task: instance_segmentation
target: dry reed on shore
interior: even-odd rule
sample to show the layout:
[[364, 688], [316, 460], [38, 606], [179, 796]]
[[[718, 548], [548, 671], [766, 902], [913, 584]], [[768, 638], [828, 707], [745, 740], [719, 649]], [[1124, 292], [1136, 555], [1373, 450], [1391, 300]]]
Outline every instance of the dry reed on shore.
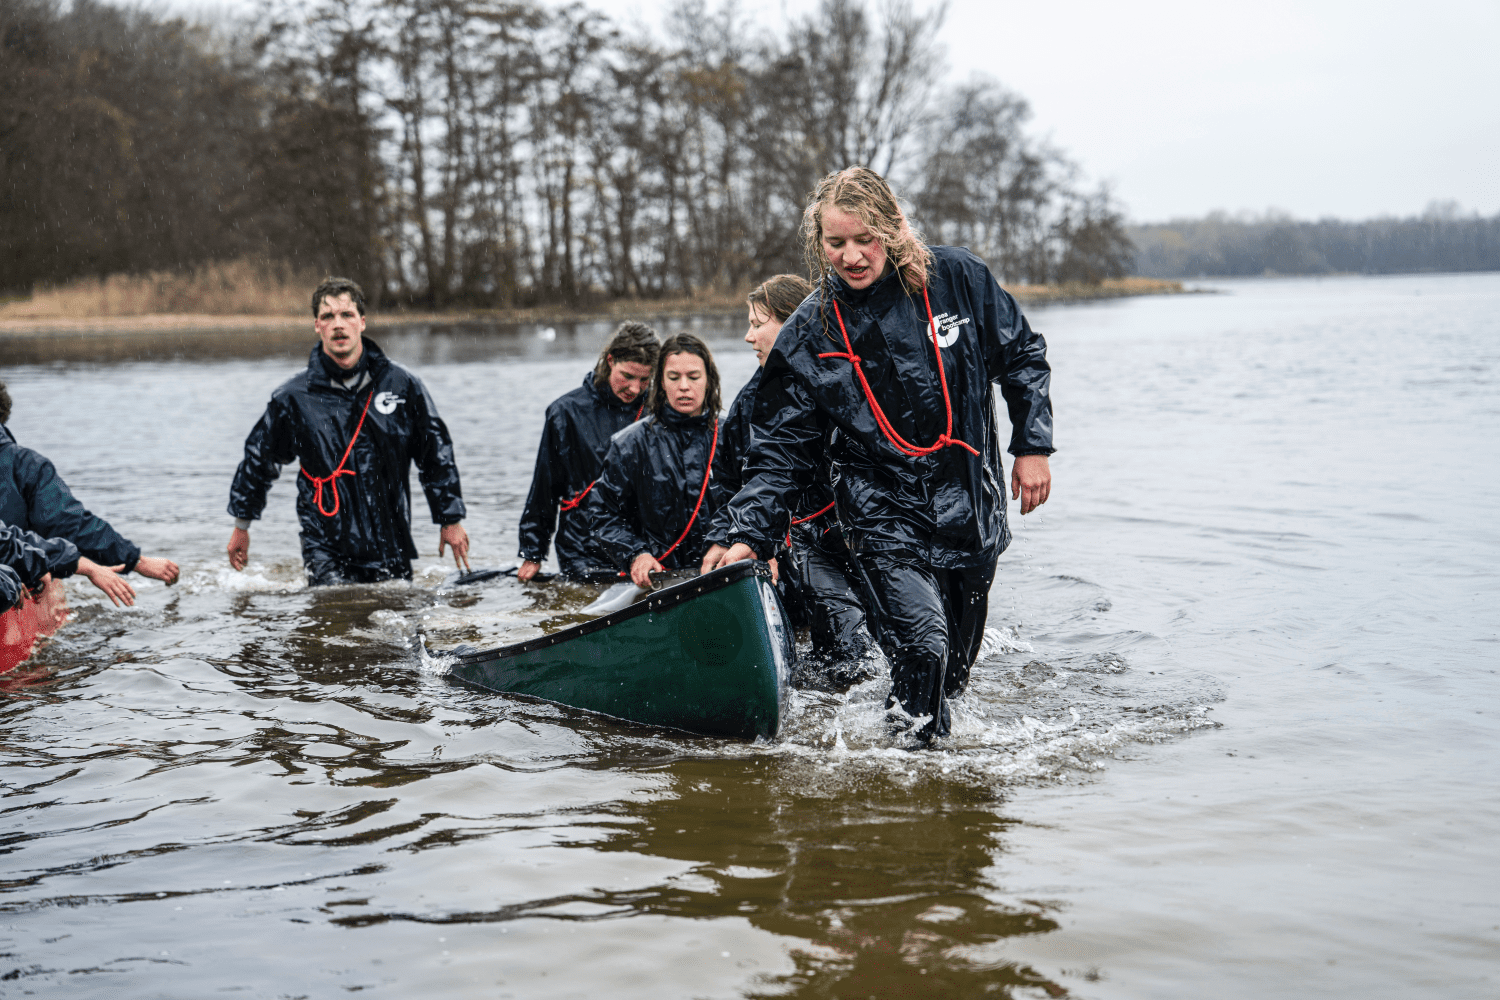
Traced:
[[1181, 294], [1185, 291], [1183, 283], [1175, 280], [1138, 277], [1127, 277], [1114, 279], [1106, 279], [1096, 284], [1073, 282], [1043, 285], [1005, 285], [1006, 289], [1023, 305], [1036, 305], [1106, 299], [1132, 296]]
[[38, 288], [30, 298], [0, 305], [0, 319], [86, 318], [170, 314], [223, 315], [302, 315], [308, 311], [308, 296], [323, 275], [315, 272], [296, 272], [285, 265], [242, 259], [220, 263], [209, 263], [191, 270], [151, 272], [137, 275], [117, 274], [102, 278], [79, 278], [61, 285]]
[[[193, 270], [78, 279], [59, 286], [41, 288], [29, 299], [0, 304], [0, 328], [35, 321], [73, 321], [119, 317], [221, 316], [304, 317], [308, 309], [308, 296], [323, 276], [320, 272], [296, 272], [284, 265], [243, 259], [203, 265]], [[644, 318], [653, 316], [734, 313], [744, 310], [744, 292], [707, 292], [692, 296], [646, 300], [600, 300], [589, 306], [544, 305], [524, 308], [458, 310], [440, 314], [450, 318], [464, 317], [504, 322], [528, 322], [606, 318]], [[1106, 280], [1098, 284], [1010, 285], [1006, 287], [1025, 306], [1139, 295], [1177, 294], [1185, 291], [1180, 281], [1133, 277]], [[385, 317], [432, 318], [433, 314], [386, 310]]]

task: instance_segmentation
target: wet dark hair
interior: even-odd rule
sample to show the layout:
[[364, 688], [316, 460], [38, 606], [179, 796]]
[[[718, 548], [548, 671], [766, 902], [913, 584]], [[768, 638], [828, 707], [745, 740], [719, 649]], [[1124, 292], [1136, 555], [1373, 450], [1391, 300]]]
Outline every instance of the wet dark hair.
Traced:
[[655, 364], [650, 392], [649, 412], [659, 418], [668, 405], [664, 383], [664, 367], [669, 355], [687, 353], [700, 357], [705, 363], [707, 384], [704, 399], [703, 416], [716, 417], [721, 408], [720, 378], [710, 350], [704, 341], [692, 334], [683, 333], [670, 336], [662, 345]]
[[747, 304], [774, 317], [779, 322], [785, 322], [812, 291], [812, 286], [801, 276], [793, 274], [779, 274], [767, 280], [751, 291], [747, 297]]
[[311, 307], [314, 317], [317, 317], [323, 300], [330, 297], [336, 299], [345, 294], [349, 295], [361, 316], [365, 316], [366, 310], [365, 296], [361, 287], [350, 279], [330, 276], [324, 279], [313, 292]]
[[646, 323], [627, 321], [620, 324], [600, 352], [594, 371], [595, 385], [601, 388], [607, 387], [610, 372], [610, 361], [617, 363], [637, 363], [652, 366], [656, 363], [661, 342], [658, 333]]
[[12, 410], [12, 400], [4, 382], [0, 382], [0, 424], [7, 424]]

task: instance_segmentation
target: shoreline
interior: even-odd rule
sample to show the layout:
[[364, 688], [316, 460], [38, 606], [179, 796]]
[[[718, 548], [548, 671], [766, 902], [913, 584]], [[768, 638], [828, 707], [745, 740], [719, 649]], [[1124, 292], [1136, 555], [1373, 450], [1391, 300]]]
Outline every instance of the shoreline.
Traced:
[[[198, 338], [260, 332], [272, 340], [291, 335], [302, 336], [310, 330], [311, 322], [307, 315], [168, 313], [129, 315], [35, 316], [5, 315], [25, 303], [14, 303], [8, 308], [0, 307], [0, 342], [11, 341], [87, 338], [92, 336]], [[553, 306], [512, 309], [483, 309], [442, 312], [395, 311], [371, 313], [372, 328], [425, 324], [492, 326], [515, 326], [697, 316], [741, 316], [745, 307], [742, 297], [706, 296], [659, 300], [621, 300], [599, 308], [583, 309]], [[1007, 289], [1024, 306], [1058, 305], [1148, 295], [1192, 294], [1180, 281], [1144, 278], [1111, 279], [1098, 285], [1072, 284], [1037, 286], [1012, 286]]]

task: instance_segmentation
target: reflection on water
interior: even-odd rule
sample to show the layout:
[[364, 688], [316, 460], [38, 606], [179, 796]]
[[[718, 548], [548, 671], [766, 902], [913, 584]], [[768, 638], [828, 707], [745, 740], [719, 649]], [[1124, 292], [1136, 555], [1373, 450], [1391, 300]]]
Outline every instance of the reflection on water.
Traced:
[[[294, 371], [311, 338], [215, 337], [196, 343], [161, 341], [174, 361], [34, 369], [14, 379], [18, 438], [64, 464], [76, 489], [185, 568], [179, 586], [143, 585], [137, 608], [117, 611], [75, 584], [76, 618], [35, 657], [31, 685], [0, 708], [7, 744], [10, 873], [0, 896], [15, 983], [106, 995], [127, 983], [194, 996], [231, 988], [267, 996], [388, 987], [397, 995], [469, 995], [476, 983], [514, 997], [603, 993], [622, 996], [1065, 995], [1037, 970], [993, 957], [995, 943], [1057, 926], [1049, 906], [1011, 898], [991, 876], [1004, 845], [1003, 790], [1015, 782], [1089, 773], [1118, 748], [1205, 727], [1219, 689], [1204, 675], [1180, 676], [1172, 687], [1126, 670], [1126, 657], [1160, 655], [1154, 637], [1112, 632], [1069, 638], [1040, 653], [1013, 627], [997, 621], [969, 696], [957, 705], [954, 737], [932, 752], [912, 753], [893, 743], [884, 723], [885, 672], [845, 693], [795, 692], [780, 740], [742, 745], [633, 726], [554, 705], [471, 690], [448, 680], [442, 648], [502, 646], [575, 623], [602, 589], [554, 580], [525, 587], [509, 576], [457, 587], [430, 554], [418, 562], [415, 582], [308, 590], [301, 579], [287, 470], [256, 530], [246, 573], [223, 567], [222, 498], [243, 436], [272, 386]], [[503, 563], [526, 487], [542, 408], [581, 377], [613, 323], [533, 328], [372, 328], [388, 352], [424, 377], [455, 435], [477, 553]], [[46, 405], [63, 378], [79, 393], [146, 383], [154, 395], [113, 438], [94, 434], [87, 415]], [[699, 330], [713, 343], [731, 390], [754, 368], [734, 323], [699, 319], [662, 324]], [[1068, 581], [1040, 586], [1059, 625], [1096, 616], [1097, 587]], [[152, 356], [140, 337], [90, 340], [113, 351]], [[1158, 711], [1139, 719], [1132, 704], [1143, 692]]]
[[[8, 765], [9, 873], [1, 888], [17, 982], [108, 995], [121, 981], [194, 995], [229, 987], [261, 994], [391, 986], [400, 994], [469, 995], [462, 983], [504, 984], [514, 997], [598, 990], [627, 995], [664, 995], [879, 996], [1067, 995], [1067, 989], [1030, 966], [994, 957], [997, 943], [1056, 929], [1052, 906], [1010, 897], [992, 875], [1010, 823], [1003, 812], [1007, 775], [1048, 773], [1063, 760], [1042, 737], [971, 710], [950, 751], [911, 753], [891, 745], [882, 728], [883, 681], [843, 695], [800, 693], [782, 741], [747, 745], [654, 731], [551, 705], [472, 691], [452, 683], [422, 645], [514, 641], [593, 599], [599, 589], [559, 583], [524, 587], [506, 576], [474, 587], [442, 587], [440, 569], [407, 583], [307, 590], [292, 563], [252, 564], [250, 576], [200, 567], [177, 588], [146, 588], [139, 609], [121, 614], [75, 589], [79, 620], [42, 649], [34, 669], [50, 678], [3, 706]], [[981, 671], [997, 686], [1034, 654], [998, 640]], [[1124, 720], [1099, 715], [1080, 727], [1054, 719], [1073, 766], [1084, 742]], [[256, 953], [283, 956], [272, 968], [250, 960]]]

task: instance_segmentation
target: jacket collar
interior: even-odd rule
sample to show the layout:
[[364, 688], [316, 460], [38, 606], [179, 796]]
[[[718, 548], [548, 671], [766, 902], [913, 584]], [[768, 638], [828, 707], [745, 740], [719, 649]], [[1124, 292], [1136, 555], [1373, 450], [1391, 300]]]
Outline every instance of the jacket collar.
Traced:
[[694, 416], [687, 416], [679, 413], [669, 405], [664, 407], [657, 420], [672, 429], [695, 430], [707, 424], [708, 414], [701, 414]]
[[855, 307], [864, 307], [878, 309], [887, 308], [905, 293], [898, 272], [893, 266], [890, 272], [884, 275], [864, 289], [852, 289], [836, 272], [829, 270], [827, 278], [830, 293], [842, 303]]
[[[367, 336], [362, 336], [363, 351], [372, 384], [378, 382], [390, 366], [390, 362], [376, 342]], [[307, 370], [309, 384], [336, 391], [344, 391], [341, 386], [336, 386], [328, 377], [321, 360], [322, 346], [320, 342], [314, 345], [309, 355]]]

